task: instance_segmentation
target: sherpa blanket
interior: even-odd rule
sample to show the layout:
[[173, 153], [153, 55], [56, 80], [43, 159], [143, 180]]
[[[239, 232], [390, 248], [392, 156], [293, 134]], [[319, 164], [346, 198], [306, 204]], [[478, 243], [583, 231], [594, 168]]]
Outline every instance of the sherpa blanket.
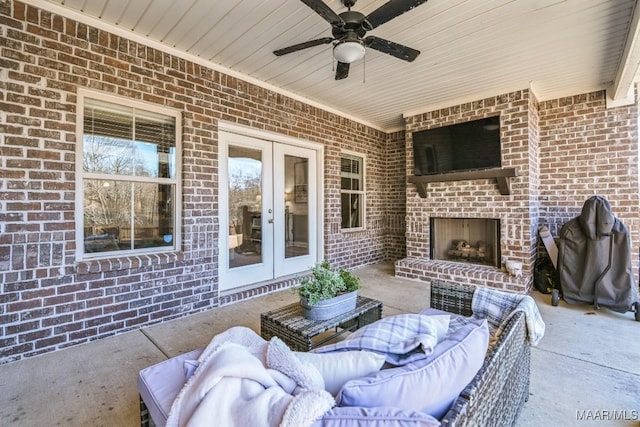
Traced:
[[234, 327], [215, 337], [203, 352], [198, 360], [197, 367], [174, 401], [166, 425], [168, 427], [252, 426], [261, 427], [300, 427], [312, 425], [314, 421], [334, 406], [335, 402], [332, 396], [324, 390], [324, 381], [316, 368], [300, 361], [282, 341], [276, 337], [267, 342], [250, 329], [243, 327]]
[[497, 339], [500, 335], [507, 321], [516, 313], [520, 311], [524, 312], [527, 328], [529, 344], [536, 346], [545, 334], [545, 325], [534, 299], [530, 296], [526, 295], [505, 292], [486, 287], [480, 287], [475, 290], [472, 300], [472, 305], [473, 317], [487, 320], [492, 330], [495, 330], [493, 336]]

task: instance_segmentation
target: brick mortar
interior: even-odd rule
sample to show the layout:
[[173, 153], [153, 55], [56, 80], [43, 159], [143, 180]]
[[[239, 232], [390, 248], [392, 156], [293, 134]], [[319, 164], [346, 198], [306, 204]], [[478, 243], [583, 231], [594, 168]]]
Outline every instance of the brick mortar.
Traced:
[[[415, 185], [407, 185], [407, 258], [429, 260], [421, 264], [423, 268], [436, 274], [440, 269], [437, 262], [430, 261], [430, 241], [429, 219], [433, 217], [454, 218], [484, 218], [500, 220], [501, 264], [508, 260], [517, 260], [523, 262], [523, 279], [517, 284], [511, 283], [513, 290], [525, 292], [531, 287], [535, 242], [532, 232], [535, 222], [531, 214], [531, 199], [535, 191], [537, 178], [535, 164], [530, 155], [530, 147], [535, 144], [535, 138], [530, 131], [531, 109], [537, 107], [528, 90], [521, 90], [406, 118], [407, 134], [407, 144], [406, 151], [407, 161], [406, 176], [412, 175], [413, 165], [412, 133], [428, 129], [499, 115], [501, 124], [502, 168], [516, 168], [517, 177], [511, 178], [511, 195], [502, 195], [498, 192], [496, 179], [475, 179], [451, 182], [436, 182], [428, 185], [426, 198], [419, 198]], [[469, 267], [463, 263], [453, 263], [459, 265], [455, 274], [450, 277], [465, 281], [464, 273]], [[397, 275], [408, 274], [405, 270], [405, 263], [399, 262], [396, 266]], [[474, 267], [473, 271], [487, 272], [483, 277], [492, 277], [491, 270], [484, 267]], [[503, 287], [502, 282], [488, 284], [497, 287]]]
[[[213, 308], [254, 294], [218, 297], [217, 121], [224, 120], [325, 145], [325, 255], [339, 267], [353, 268], [386, 259], [422, 259], [415, 265], [424, 265], [425, 218], [442, 211], [448, 202], [449, 214], [462, 215], [471, 193], [485, 215], [512, 214], [505, 226], [507, 253], [524, 260], [528, 273], [535, 256], [537, 226], [545, 222], [556, 236], [560, 225], [577, 215], [584, 200], [594, 192], [606, 195], [615, 212], [632, 231], [634, 272], [638, 270], [639, 208], [637, 105], [606, 110], [603, 91], [538, 103], [526, 89], [407, 118], [406, 132], [388, 134], [211, 69], [14, 0], [0, 6], [3, 42], [0, 72], [0, 145], [2, 186], [0, 192], [0, 364]], [[77, 88], [86, 88], [183, 111], [183, 247], [179, 253], [75, 263], [75, 128]], [[509, 152], [507, 164], [517, 165], [521, 176], [513, 180], [507, 208], [495, 209], [493, 203], [503, 201], [493, 180], [478, 180], [470, 184], [433, 184], [429, 188], [435, 207], [426, 208], [406, 179], [412, 167], [411, 133], [417, 129], [468, 120], [506, 110], [515, 120], [504, 134]], [[339, 156], [342, 148], [362, 153], [367, 157], [367, 230], [347, 234], [340, 231]], [[441, 267], [454, 280], [491, 280], [506, 289], [527, 290], [531, 280], [514, 281], [499, 271], [457, 272]], [[291, 285], [287, 282], [257, 291], [269, 292]]]
[[[411, 174], [413, 165], [411, 132], [474, 119], [502, 112], [503, 167], [517, 167], [519, 176], [512, 183], [512, 195], [500, 197], [492, 180], [472, 180], [464, 182], [429, 184], [429, 198], [420, 200], [413, 185], [407, 186], [407, 259], [396, 262], [396, 275], [427, 280], [448, 278], [455, 281], [478, 282], [467, 276], [469, 267], [465, 265], [441, 267], [429, 259], [429, 216], [500, 218], [503, 238], [502, 255], [504, 259], [517, 259], [523, 261], [526, 280], [519, 286], [483, 267], [472, 267], [474, 275], [480, 274], [483, 280], [496, 279], [488, 285], [524, 292], [531, 288], [533, 265], [540, 246], [537, 231], [539, 226], [547, 225], [556, 238], [562, 225], [579, 214], [585, 200], [594, 194], [604, 195], [611, 203], [614, 214], [630, 229], [632, 244], [632, 263], [634, 275], [638, 281], [640, 222], [638, 218], [640, 187], [638, 176], [638, 106], [634, 105], [607, 109], [603, 91], [538, 102], [528, 91], [524, 90], [438, 110], [407, 118], [407, 175]], [[522, 135], [510, 128], [514, 123], [522, 130], [522, 123], [512, 118], [513, 114], [525, 121], [526, 135]]]
[[[206, 67], [15, 0], [0, 7], [0, 18], [3, 22], [0, 117], [3, 188], [0, 203], [0, 329], [2, 333], [0, 363], [23, 358], [219, 306], [218, 285], [217, 122], [222, 120], [325, 145], [325, 252], [329, 261], [342, 267], [351, 268], [403, 255], [401, 211], [393, 205], [405, 194], [400, 186], [389, 187], [388, 171], [401, 170], [404, 153], [395, 149], [393, 142], [404, 138], [402, 132], [391, 135]], [[75, 262], [75, 132], [77, 91], [80, 87], [182, 111], [183, 171], [182, 249], [178, 252]], [[367, 230], [356, 233], [340, 232], [339, 155], [343, 148], [364, 154], [367, 159]], [[384, 245], [390, 239], [396, 240], [391, 250]]]

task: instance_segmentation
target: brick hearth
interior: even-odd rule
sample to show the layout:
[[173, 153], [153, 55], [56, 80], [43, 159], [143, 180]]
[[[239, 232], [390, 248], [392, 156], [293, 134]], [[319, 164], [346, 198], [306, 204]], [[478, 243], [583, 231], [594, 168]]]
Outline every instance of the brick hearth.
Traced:
[[506, 290], [519, 291], [528, 287], [527, 280], [524, 276], [517, 278], [499, 269], [475, 264], [447, 261], [440, 261], [423, 258], [406, 258], [396, 262], [396, 276], [426, 281], [441, 281], [463, 283], [479, 286], [484, 286], [489, 285], [493, 287], [499, 287]]

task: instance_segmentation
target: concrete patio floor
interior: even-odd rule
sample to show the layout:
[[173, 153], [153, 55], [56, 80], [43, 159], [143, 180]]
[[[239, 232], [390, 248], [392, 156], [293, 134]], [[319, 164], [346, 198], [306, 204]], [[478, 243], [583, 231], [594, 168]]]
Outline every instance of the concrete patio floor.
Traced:
[[[259, 314], [298, 300], [290, 290], [275, 293], [78, 346], [0, 366], [0, 426], [139, 426], [137, 374], [140, 369], [177, 355], [206, 345], [214, 335], [234, 325], [245, 325], [259, 332]], [[621, 314], [602, 309], [594, 312], [591, 306], [570, 306], [561, 301], [560, 307], [551, 307], [550, 296], [533, 291], [533, 295], [547, 324], [547, 332], [539, 346], [532, 349], [532, 364], [530, 396], [517, 422], [517, 426], [640, 426], [640, 323], [634, 321], [632, 313]], [[394, 278], [392, 263], [383, 263], [355, 270], [363, 281], [362, 295], [384, 301], [383, 316], [409, 312], [416, 312], [429, 305], [429, 288], [427, 283]]]

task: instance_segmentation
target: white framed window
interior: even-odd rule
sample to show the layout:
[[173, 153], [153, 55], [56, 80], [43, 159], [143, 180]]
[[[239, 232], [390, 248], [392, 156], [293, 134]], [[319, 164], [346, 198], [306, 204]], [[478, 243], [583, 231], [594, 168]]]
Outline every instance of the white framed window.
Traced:
[[342, 230], [363, 229], [365, 222], [365, 178], [364, 167], [365, 160], [364, 156], [353, 153], [342, 152], [341, 155], [341, 226]]
[[180, 161], [181, 146], [180, 133], [181, 121], [179, 112], [96, 93], [80, 92], [78, 104], [77, 189], [76, 194], [77, 254], [79, 259], [175, 250], [180, 247], [181, 175]]

